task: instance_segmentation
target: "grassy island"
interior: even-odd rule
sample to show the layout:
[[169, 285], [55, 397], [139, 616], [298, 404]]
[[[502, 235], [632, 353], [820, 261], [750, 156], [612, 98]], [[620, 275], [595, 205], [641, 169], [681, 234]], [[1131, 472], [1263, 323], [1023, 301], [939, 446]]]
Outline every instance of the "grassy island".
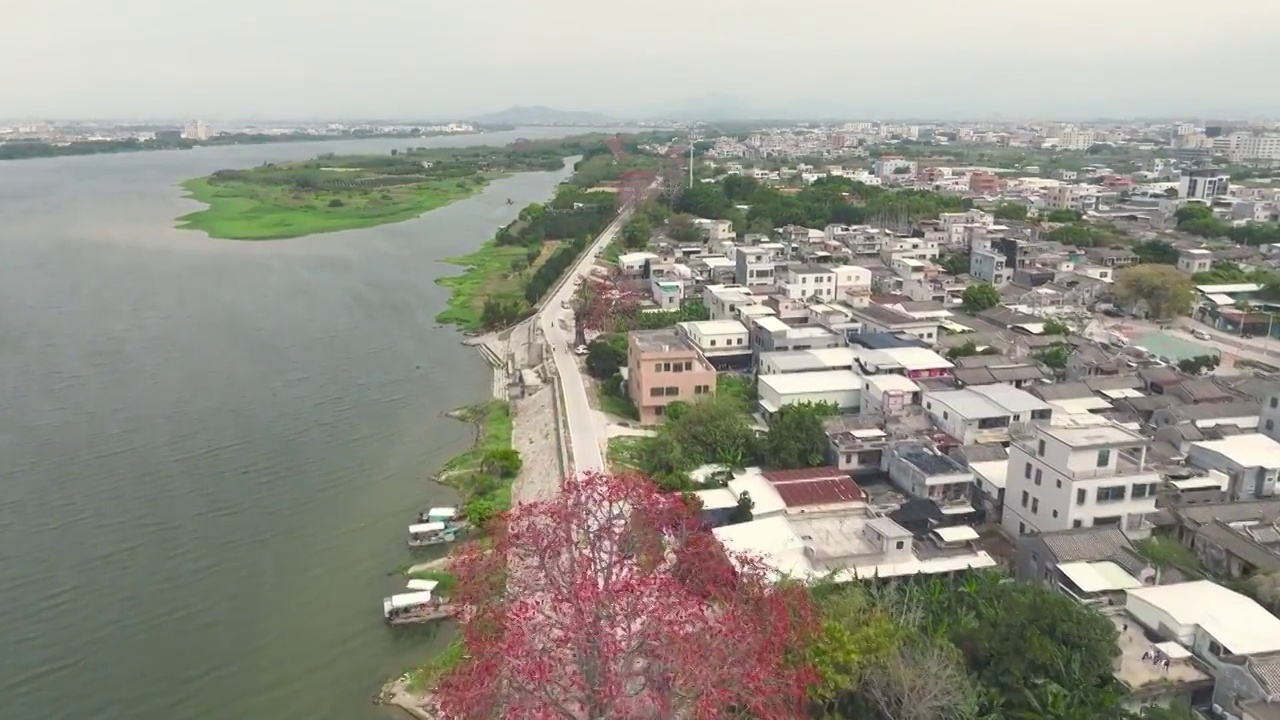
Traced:
[[265, 164], [256, 168], [220, 170], [210, 175], [182, 183], [189, 196], [210, 206], [179, 219], [180, 227], [202, 231], [216, 238], [244, 240], [280, 239], [368, 227], [407, 220], [482, 191], [491, 179], [515, 172], [561, 169], [565, 158], [601, 144], [600, 136], [583, 136], [553, 141], [520, 142], [506, 147], [432, 148], [408, 148], [385, 155], [323, 155], [308, 161]]

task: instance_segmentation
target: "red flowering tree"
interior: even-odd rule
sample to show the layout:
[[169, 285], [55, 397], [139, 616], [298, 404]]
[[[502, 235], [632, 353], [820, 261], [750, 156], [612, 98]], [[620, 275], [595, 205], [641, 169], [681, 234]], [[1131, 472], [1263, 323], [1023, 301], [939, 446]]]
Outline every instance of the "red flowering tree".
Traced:
[[469, 606], [463, 625], [466, 657], [440, 680], [436, 694], [442, 716], [451, 720], [671, 720], [712, 720], [747, 717], [771, 720], [803, 718], [807, 689], [816, 676], [791, 653], [816, 630], [816, 617], [804, 588], [771, 585], [763, 568], [753, 559], [728, 556], [698, 525], [688, 505], [676, 494], [660, 494], [647, 477], [587, 473], [568, 479], [557, 499], [520, 506], [494, 524], [492, 552], [472, 548], [451, 566], [458, 581], [454, 599]]
[[575, 328], [575, 345], [586, 344], [586, 332], [618, 332], [630, 329], [644, 299], [643, 293], [634, 286], [624, 282], [617, 268], [612, 268], [607, 275], [592, 272], [577, 289], [573, 301]]

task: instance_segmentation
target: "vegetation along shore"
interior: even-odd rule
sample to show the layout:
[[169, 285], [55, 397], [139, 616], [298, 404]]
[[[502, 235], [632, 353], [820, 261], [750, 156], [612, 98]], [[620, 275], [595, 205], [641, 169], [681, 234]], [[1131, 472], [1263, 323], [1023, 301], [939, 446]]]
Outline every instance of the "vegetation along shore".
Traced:
[[595, 137], [593, 142], [583, 143], [574, 173], [547, 203], [534, 203], [521, 210], [517, 219], [497, 231], [493, 239], [472, 253], [448, 261], [466, 268], [464, 274], [443, 278], [436, 282], [453, 290], [446, 309], [436, 316], [438, 322], [456, 325], [469, 333], [506, 327], [527, 316], [593, 239], [614, 219], [626, 178], [657, 172], [663, 163], [655, 135]]
[[416, 147], [393, 151], [386, 155], [323, 155], [308, 161], [266, 164], [252, 169], [227, 169], [182, 183], [190, 196], [210, 207], [179, 218], [180, 227], [202, 231], [217, 239], [258, 240], [294, 238], [320, 233], [363, 228], [407, 220], [479, 192], [494, 178], [517, 172], [560, 169], [565, 158], [601, 144], [603, 136], [595, 135], [548, 141], [518, 142], [505, 147], [432, 148]]

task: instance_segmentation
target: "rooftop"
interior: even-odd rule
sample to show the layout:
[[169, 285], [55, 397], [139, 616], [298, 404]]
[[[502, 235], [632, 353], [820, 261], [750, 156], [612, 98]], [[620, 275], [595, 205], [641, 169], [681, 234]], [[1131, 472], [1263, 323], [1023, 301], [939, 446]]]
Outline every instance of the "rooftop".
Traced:
[[966, 474], [966, 470], [959, 463], [945, 455], [941, 455], [918, 443], [908, 443], [898, 446], [895, 450], [896, 454], [903, 460], [914, 466], [927, 476], [950, 475]]
[[1207, 580], [1189, 582], [1140, 588], [1128, 591], [1126, 606], [1131, 612], [1146, 605], [1167, 615], [1176, 625], [1186, 627], [1199, 626], [1225, 648], [1229, 654], [1242, 655], [1280, 651], [1280, 620], [1254, 601], [1241, 594]]
[[[1118, 632], [1117, 643], [1120, 653], [1118, 667], [1114, 673], [1115, 677], [1130, 689], [1136, 691], [1149, 685], [1163, 683], [1176, 683], [1211, 682], [1211, 677], [1199, 668], [1188, 652], [1175, 643], [1156, 643], [1146, 637], [1141, 626], [1123, 615], [1115, 614], [1110, 617]], [[1167, 671], [1150, 659], [1144, 659], [1144, 654], [1162, 649], [1170, 661]]]
[[758, 383], [767, 387], [779, 395], [788, 395], [800, 393], [815, 393], [844, 392], [860, 390], [862, 386], [862, 376], [850, 370], [834, 370], [764, 375], [758, 376]]
[[976, 393], [970, 388], [958, 390], [948, 390], [936, 392], [929, 392], [925, 394], [926, 409], [933, 401], [945, 405], [963, 417], [968, 419], [1001, 417], [1009, 415], [1008, 411], [992, 402], [985, 397]]
[[867, 387], [874, 387], [880, 392], [894, 392], [912, 393], [920, 391], [920, 386], [914, 381], [904, 376], [895, 374], [877, 374], [863, 377]]
[[994, 384], [972, 387], [969, 391], [979, 394], [1012, 413], [1021, 413], [1033, 411], [1051, 409], [1047, 403], [1025, 391], [1006, 384]]
[[1113, 423], [1073, 427], [1052, 426], [1039, 428], [1039, 432], [1072, 448], [1084, 448], [1143, 445], [1147, 442], [1144, 437], [1137, 433], [1114, 424]]
[[630, 335], [631, 340], [642, 353], [688, 352], [696, 354], [696, 350], [688, 340], [679, 334], [675, 328], [664, 328], [662, 329], [633, 331]]
[[866, 502], [867, 498], [866, 494], [845, 472], [833, 467], [770, 471], [764, 473], [765, 480], [769, 481], [788, 509], [814, 506], [861, 502]]
[[716, 335], [742, 333], [748, 332], [746, 328], [739, 320], [719, 320], [690, 321], [678, 323], [678, 327], [684, 328], [688, 331], [706, 335]]
[[953, 368], [954, 364], [942, 356], [930, 349], [917, 347], [895, 347], [891, 348], [858, 350], [860, 360], [870, 365], [893, 365], [909, 371]]
[[804, 350], [767, 352], [760, 354], [760, 366], [768, 363], [782, 372], [797, 372], [809, 370], [827, 370], [835, 368], [849, 368], [853, 366], [855, 354], [853, 348], [843, 347]]
[[1218, 453], [1235, 463], [1243, 467], [1280, 468], [1280, 443], [1265, 435], [1254, 433], [1223, 437], [1222, 439], [1198, 441], [1192, 443], [1192, 448], [1201, 448]]

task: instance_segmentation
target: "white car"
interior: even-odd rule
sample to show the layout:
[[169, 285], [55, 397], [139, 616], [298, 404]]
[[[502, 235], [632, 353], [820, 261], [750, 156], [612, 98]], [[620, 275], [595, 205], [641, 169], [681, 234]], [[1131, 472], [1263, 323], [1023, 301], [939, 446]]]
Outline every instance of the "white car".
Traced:
[[1196, 338], [1202, 340], [1212, 340], [1210, 334], [1202, 330], [1194, 330], [1191, 334]]
[[579, 356], [583, 356], [587, 355], [589, 351], [587, 345], [577, 345], [573, 350], [574, 354]]

